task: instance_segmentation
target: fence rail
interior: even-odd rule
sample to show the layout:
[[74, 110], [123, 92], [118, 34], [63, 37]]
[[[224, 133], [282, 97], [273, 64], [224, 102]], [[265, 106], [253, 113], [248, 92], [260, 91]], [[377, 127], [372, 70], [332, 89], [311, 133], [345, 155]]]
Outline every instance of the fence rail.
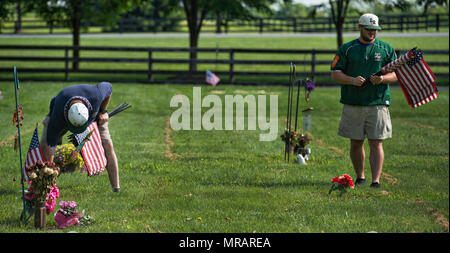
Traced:
[[[337, 84], [329, 81], [329, 67], [336, 50], [297, 50], [263, 49], [221, 48], [163, 48], [82, 46], [78, 47], [68, 46], [40, 46], [0, 45], [0, 77], [10, 73], [12, 64], [17, 65], [21, 73], [35, 74], [44, 73], [53, 74], [64, 73], [62, 80], [69, 81], [72, 74], [118, 74], [122, 76], [121, 80], [136, 81], [151, 83], [159, 82], [182, 83], [203, 82], [203, 78], [207, 69], [212, 70], [222, 79], [221, 83], [236, 84], [270, 84], [265, 78], [270, 77], [287, 77], [289, 73], [289, 65], [292, 61], [297, 67], [298, 75], [320, 80], [315, 81], [319, 85]], [[423, 52], [426, 58], [435, 55], [445, 55], [445, 61], [432, 59], [426, 61], [430, 67], [438, 67], [442, 69], [434, 74], [439, 78], [444, 77], [448, 78], [448, 50], [428, 50]], [[189, 59], [189, 52], [197, 52], [200, 57], [195, 60]], [[192, 62], [198, 64], [198, 71], [189, 71], [189, 66]], [[86, 63], [75, 70], [70, 64], [74, 62]], [[38, 80], [43, 77], [29, 75], [24, 80]], [[79, 50], [81, 56], [75, 59], [72, 55], [74, 50]], [[397, 56], [407, 50], [396, 50]], [[170, 53], [178, 54], [173, 57], [169, 58]], [[273, 55], [282, 58], [274, 60]], [[57, 64], [52, 67], [47, 66], [52, 63]], [[106, 64], [116, 64], [109, 66], [103, 66]], [[158, 53], [162, 57], [154, 56]], [[130, 68], [129, 64], [136, 64]], [[47, 78], [53, 80], [53, 76]], [[25, 51], [27, 56], [23, 56]], [[217, 65], [221, 66], [218, 70]]]
[[[314, 19], [303, 17], [289, 17], [287, 18], [256, 18], [247, 20], [239, 19], [218, 19], [208, 18], [204, 21], [202, 32], [226, 33], [241, 32], [269, 33], [272, 32], [290, 32], [294, 33], [305, 32], [335, 32], [335, 27], [330, 17], [318, 17]], [[133, 32], [188, 32], [185, 18], [163, 18], [139, 17], [124, 17], [112, 26], [101, 26], [97, 24], [85, 24], [91, 31], [100, 32], [118, 32], [122, 33]], [[449, 14], [432, 14], [430, 15], [379, 15], [381, 25], [384, 31], [411, 31], [426, 30], [439, 31], [443, 28], [449, 28]], [[60, 25], [54, 25], [55, 21], [48, 24], [43, 20], [38, 18], [21, 20], [21, 24], [13, 20], [4, 22], [0, 24], [0, 33], [68, 33], [69, 30]], [[359, 17], [354, 16], [347, 17], [343, 28], [345, 32], [357, 31], [357, 25]]]

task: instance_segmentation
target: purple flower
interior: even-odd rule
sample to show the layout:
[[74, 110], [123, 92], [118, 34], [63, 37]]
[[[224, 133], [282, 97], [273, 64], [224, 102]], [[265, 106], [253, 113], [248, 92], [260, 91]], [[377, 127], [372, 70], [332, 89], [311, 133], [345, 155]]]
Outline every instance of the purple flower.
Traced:
[[306, 90], [310, 92], [314, 90], [315, 88], [315, 83], [313, 81], [309, 81], [307, 82], [306, 82], [305, 86]]
[[62, 208], [64, 208], [68, 206], [68, 202], [64, 201], [60, 201], [59, 204], [61, 207]]
[[77, 206], [76, 202], [72, 201], [69, 203], [69, 207], [73, 209], [75, 209]]

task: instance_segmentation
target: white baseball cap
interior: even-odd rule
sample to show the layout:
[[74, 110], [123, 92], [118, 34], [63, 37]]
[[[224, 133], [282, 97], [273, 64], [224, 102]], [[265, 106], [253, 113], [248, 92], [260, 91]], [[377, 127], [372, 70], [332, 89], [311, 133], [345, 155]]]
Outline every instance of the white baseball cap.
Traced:
[[82, 103], [78, 102], [71, 105], [68, 112], [68, 119], [70, 123], [71, 124], [75, 127], [79, 127], [84, 125], [88, 120], [89, 116], [89, 112], [87, 107]]
[[367, 29], [370, 29], [381, 30], [381, 28], [379, 25], [379, 19], [376, 15], [368, 13], [363, 15], [362, 15], [359, 20], [359, 25]]

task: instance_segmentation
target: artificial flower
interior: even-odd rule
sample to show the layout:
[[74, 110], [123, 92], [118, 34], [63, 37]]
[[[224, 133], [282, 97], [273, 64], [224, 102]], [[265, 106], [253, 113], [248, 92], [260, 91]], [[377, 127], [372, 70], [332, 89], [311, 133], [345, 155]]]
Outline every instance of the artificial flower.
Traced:
[[[330, 190], [329, 191], [329, 195], [332, 191], [336, 190], [340, 190], [340, 195], [344, 194], [346, 192], [346, 188], [354, 188], [354, 184], [351, 177], [349, 175], [345, 174], [344, 174], [341, 176], [335, 177], [331, 179], [331, 181], [333, 184]], [[337, 184], [337, 185], [335, 184], [336, 182]]]

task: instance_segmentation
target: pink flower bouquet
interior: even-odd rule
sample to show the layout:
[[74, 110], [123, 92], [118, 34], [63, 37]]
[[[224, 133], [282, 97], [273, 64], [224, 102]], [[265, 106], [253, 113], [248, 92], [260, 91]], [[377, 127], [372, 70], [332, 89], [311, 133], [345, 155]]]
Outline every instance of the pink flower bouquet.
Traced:
[[80, 216], [78, 215], [78, 211], [76, 210], [77, 206], [77, 204], [73, 201], [60, 201], [59, 204], [61, 208], [56, 212], [54, 217], [56, 222], [58, 223], [58, 228], [66, 228], [75, 225], [79, 225], [80, 223]]
[[47, 215], [48, 215], [55, 210], [56, 200], [58, 197], [59, 199], [59, 190], [56, 185], [55, 183], [52, 187], [51, 185], [51, 189], [48, 195], [47, 196], [47, 202], [45, 203], [46, 211]]

